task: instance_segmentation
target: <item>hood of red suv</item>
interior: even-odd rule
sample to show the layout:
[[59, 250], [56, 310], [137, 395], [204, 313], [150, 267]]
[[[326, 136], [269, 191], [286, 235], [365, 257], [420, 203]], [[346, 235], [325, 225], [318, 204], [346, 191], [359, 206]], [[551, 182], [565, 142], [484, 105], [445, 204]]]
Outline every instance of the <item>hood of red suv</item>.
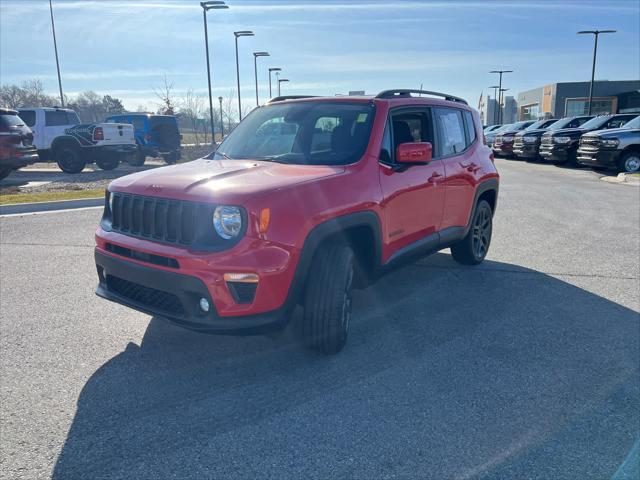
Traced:
[[293, 185], [343, 173], [346, 168], [339, 166], [316, 166], [283, 164], [274, 162], [242, 160], [218, 160], [201, 159], [191, 162], [144, 171], [118, 178], [109, 184], [109, 190], [140, 195], [171, 198], [199, 202], [241, 204], [246, 197], [280, 189]]

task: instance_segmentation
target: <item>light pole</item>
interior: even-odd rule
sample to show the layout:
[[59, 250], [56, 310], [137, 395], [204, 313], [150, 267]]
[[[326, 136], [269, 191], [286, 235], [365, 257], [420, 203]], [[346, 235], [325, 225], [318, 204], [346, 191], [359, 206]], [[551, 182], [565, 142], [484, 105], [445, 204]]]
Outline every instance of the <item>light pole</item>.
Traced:
[[245, 36], [254, 36], [255, 34], [251, 31], [234, 31], [235, 41], [236, 67], [237, 79], [238, 108], [239, 110], [239, 119], [241, 122], [242, 118], [241, 96], [240, 89], [239, 66], [238, 51], [238, 38]]
[[203, 9], [203, 14], [205, 37], [205, 42], [207, 66], [208, 88], [211, 126], [212, 144], [215, 144], [214, 131], [214, 124], [212, 95], [209, 52], [208, 41], [207, 16], [207, 11], [214, 9], [228, 9], [229, 7], [225, 5], [224, 1], [213, 0], [211, 1], [200, 2], [200, 4]]
[[[497, 102], [497, 97], [498, 96], [497, 92], [499, 88], [500, 90], [500, 86], [495, 85], [488, 87], [494, 89], [494, 102]], [[493, 120], [494, 124], [498, 124], [496, 117], [497, 110], [498, 109], [494, 108], [493, 116]]]
[[599, 34], [606, 33], [616, 33], [616, 30], [594, 30], [590, 31], [580, 31], [576, 34], [593, 34], [595, 39], [594, 44], [592, 71], [589, 93], [589, 100], [588, 115], [591, 115], [592, 111], [592, 107], [593, 91], [595, 70], [596, 60], [597, 51], [598, 39]]
[[[499, 92], [500, 90], [499, 106], [501, 105], [502, 101], [502, 77], [504, 73], [513, 73], [513, 71], [509, 70], [495, 70], [488, 72], [491, 73], [498, 73], [499, 75]], [[501, 110], [499, 110], [498, 121], [499, 125], [501, 123], [502, 119], [502, 114]]]
[[281, 83], [284, 82], [289, 82], [289, 79], [280, 79], [279, 77], [278, 82], [278, 96], [281, 96]]
[[222, 107], [223, 97], [221, 96], [218, 97], [219, 102], [220, 114], [220, 118], [221, 138], [221, 142], [224, 137], [224, 131], [223, 116], [223, 112]]
[[254, 58], [255, 83], [256, 102], [256, 106], [259, 106], [258, 87], [257, 65], [257, 58], [260, 57], [264, 57], [269, 56], [271, 55], [267, 52], [253, 52]]
[[272, 67], [268, 69], [269, 71], [269, 97], [272, 98], [272, 79], [271, 74], [274, 70], [276, 73], [276, 75], [279, 75], [279, 73], [282, 69], [278, 67]]
[[502, 104], [504, 101], [504, 92], [505, 92], [511, 89], [505, 88], [501, 88], [500, 91], [501, 102], [499, 108], [500, 106], [500, 117], [502, 121], [503, 119], [502, 114], [503, 110], [503, 106]]
[[53, 1], [49, 0], [50, 6], [50, 12], [52, 28], [54, 47], [55, 57], [57, 70], [57, 74], [59, 86], [59, 90], [61, 102], [61, 106], [64, 107], [64, 100], [61, 82], [61, 77], [60, 72], [58, 55], [56, 38], [54, 20], [52, 6], [52, 2]]

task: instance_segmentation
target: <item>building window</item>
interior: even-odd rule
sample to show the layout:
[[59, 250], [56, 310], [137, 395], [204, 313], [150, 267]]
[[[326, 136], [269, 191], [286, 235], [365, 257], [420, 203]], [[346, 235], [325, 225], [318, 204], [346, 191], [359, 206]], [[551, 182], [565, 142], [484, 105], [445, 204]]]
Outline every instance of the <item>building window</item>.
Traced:
[[[565, 116], [569, 117], [589, 114], [588, 113], [588, 99], [584, 98], [571, 98], [566, 100]], [[592, 113], [594, 115], [610, 114], [615, 113], [615, 98], [593, 98]]]
[[530, 105], [522, 106], [520, 114], [520, 120], [538, 120], [540, 112], [539, 104], [532, 104]]

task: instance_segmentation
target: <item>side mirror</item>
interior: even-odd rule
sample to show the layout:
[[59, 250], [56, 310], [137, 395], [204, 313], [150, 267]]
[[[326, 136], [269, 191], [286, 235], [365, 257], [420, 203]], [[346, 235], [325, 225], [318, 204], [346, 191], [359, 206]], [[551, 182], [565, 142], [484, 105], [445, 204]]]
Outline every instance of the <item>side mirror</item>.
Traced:
[[418, 142], [414, 143], [403, 143], [398, 146], [396, 152], [396, 162], [404, 164], [428, 164], [432, 159], [432, 144], [429, 142]]

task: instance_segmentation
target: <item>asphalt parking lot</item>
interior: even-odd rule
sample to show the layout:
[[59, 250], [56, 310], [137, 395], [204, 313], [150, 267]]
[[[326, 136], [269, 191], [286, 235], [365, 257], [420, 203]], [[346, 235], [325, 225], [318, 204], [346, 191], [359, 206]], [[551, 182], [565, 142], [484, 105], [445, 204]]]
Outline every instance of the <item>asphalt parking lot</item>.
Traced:
[[640, 187], [603, 183], [594, 172], [498, 160], [502, 181], [492, 247], [487, 261], [479, 267], [462, 267], [452, 262], [448, 250], [398, 270], [356, 296], [351, 338], [344, 352], [329, 358], [305, 350], [288, 330], [276, 337], [217, 337], [192, 333], [94, 296], [93, 236], [101, 211], [95, 210], [0, 218], [1, 404], [0, 478], [133, 478], [144, 479], [187, 478], [371, 478], [617, 479], [636, 465], [631, 451], [638, 441], [640, 418], [640, 295]]

